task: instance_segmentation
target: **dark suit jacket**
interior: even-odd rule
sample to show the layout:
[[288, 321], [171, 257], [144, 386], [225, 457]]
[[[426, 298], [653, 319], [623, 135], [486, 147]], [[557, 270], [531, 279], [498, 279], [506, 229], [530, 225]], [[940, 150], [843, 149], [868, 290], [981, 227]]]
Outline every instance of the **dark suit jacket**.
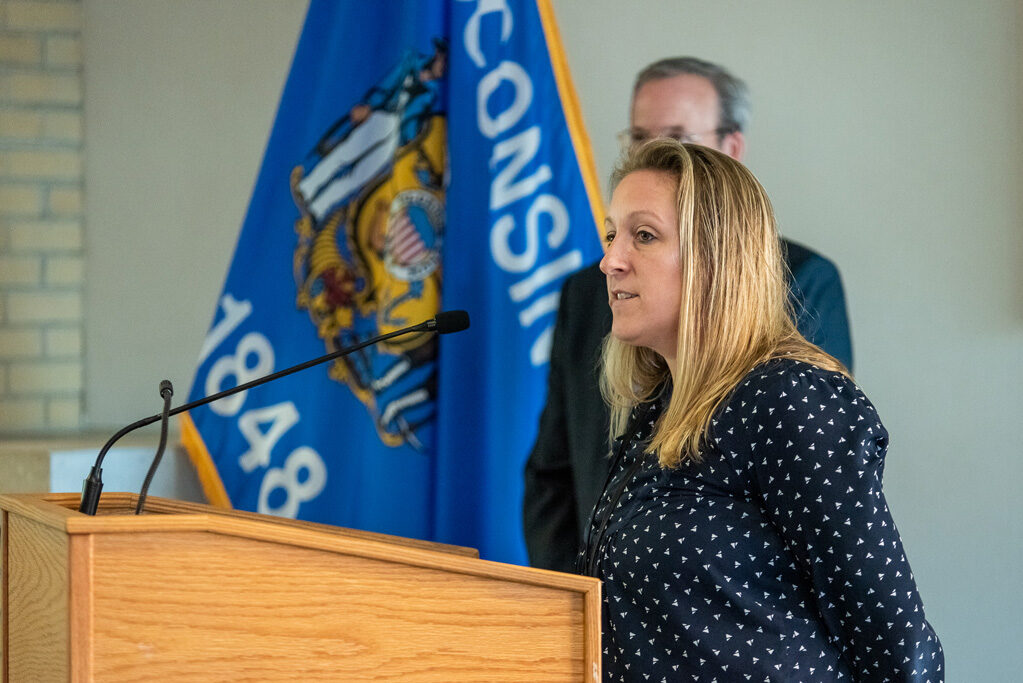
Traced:
[[[547, 400], [540, 419], [538, 437], [525, 469], [524, 530], [531, 565], [561, 571], [574, 571], [579, 545], [583, 542], [591, 511], [599, 498], [610, 466], [608, 457], [609, 412], [600, 395], [598, 385], [598, 366], [601, 343], [612, 327], [604, 275], [595, 264], [568, 278], [563, 287], [550, 357]], [[803, 246], [782, 239], [791, 276], [790, 291], [800, 332], [852, 370], [852, 351], [843, 290], [837, 268], [831, 261]]]

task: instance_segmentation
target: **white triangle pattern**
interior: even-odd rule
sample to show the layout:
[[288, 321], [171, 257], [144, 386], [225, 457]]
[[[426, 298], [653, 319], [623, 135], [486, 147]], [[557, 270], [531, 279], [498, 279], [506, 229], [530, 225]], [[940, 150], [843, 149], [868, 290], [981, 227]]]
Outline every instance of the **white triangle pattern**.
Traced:
[[[883, 496], [881, 482], [888, 435], [872, 405], [851, 379], [785, 358], [758, 367], [744, 379], [716, 415], [701, 461], [665, 471], [642, 449], [663, 406], [638, 431], [606, 490], [614, 491], [637, 456], [646, 460], [614, 509], [598, 553], [598, 574], [604, 580], [603, 659], [604, 681], [914, 681], [934, 683], [945, 680], [942, 645], [926, 619], [902, 543]], [[595, 516], [602, 519], [609, 503], [606, 491]]]

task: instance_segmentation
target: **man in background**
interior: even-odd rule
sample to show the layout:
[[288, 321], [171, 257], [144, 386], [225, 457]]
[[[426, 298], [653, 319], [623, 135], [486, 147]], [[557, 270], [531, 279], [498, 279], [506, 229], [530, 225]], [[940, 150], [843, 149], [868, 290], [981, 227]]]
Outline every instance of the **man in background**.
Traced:
[[[524, 531], [531, 566], [562, 571], [574, 571], [578, 549], [584, 540], [593, 507], [602, 491], [609, 469], [609, 413], [598, 389], [600, 346], [612, 327], [605, 280], [596, 263], [565, 280], [550, 356], [547, 400], [540, 420], [539, 433], [525, 470]], [[630, 128], [621, 134], [624, 148], [658, 137], [668, 137], [717, 149], [742, 162], [745, 150], [745, 131], [751, 113], [747, 86], [720, 66], [689, 56], [656, 61], [639, 73], [634, 84], [630, 114]], [[799, 331], [852, 370], [852, 350], [843, 290], [837, 268], [827, 258], [801, 245], [781, 239], [791, 277], [790, 292]]]

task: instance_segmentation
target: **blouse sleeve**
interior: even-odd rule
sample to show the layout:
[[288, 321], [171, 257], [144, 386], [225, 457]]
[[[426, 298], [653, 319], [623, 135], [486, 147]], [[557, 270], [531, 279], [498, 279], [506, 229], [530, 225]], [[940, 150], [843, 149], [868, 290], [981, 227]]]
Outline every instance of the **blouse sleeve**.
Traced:
[[882, 493], [882, 475], [888, 435], [872, 405], [850, 379], [803, 364], [783, 364], [783, 368], [754, 377], [740, 389], [744, 396], [735, 412], [752, 456], [751, 490], [757, 493], [767, 517], [776, 528], [810, 581], [825, 627], [860, 681], [943, 681], [943, 654], [939, 640], [927, 620], [899, 534]]

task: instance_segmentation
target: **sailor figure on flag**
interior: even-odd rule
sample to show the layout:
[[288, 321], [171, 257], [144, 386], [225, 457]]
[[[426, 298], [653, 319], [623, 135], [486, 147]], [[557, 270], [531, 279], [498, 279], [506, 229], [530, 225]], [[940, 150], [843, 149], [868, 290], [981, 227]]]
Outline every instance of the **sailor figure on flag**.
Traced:
[[[401, 328], [437, 313], [440, 301], [440, 251], [443, 231], [446, 166], [446, 128], [441, 108], [448, 44], [435, 38], [433, 55], [408, 52], [398, 64], [324, 134], [305, 163], [292, 171], [292, 193], [301, 214], [296, 226], [298, 241], [294, 261], [299, 307], [306, 309], [329, 351]], [[386, 342], [335, 362], [330, 377], [347, 384], [372, 415], [381, 439], [391, 447], [407, 443], [420, 450], [428, 440], [421, 431], [433, 422], [436, 385], [436, 339], [426, 334]]]

